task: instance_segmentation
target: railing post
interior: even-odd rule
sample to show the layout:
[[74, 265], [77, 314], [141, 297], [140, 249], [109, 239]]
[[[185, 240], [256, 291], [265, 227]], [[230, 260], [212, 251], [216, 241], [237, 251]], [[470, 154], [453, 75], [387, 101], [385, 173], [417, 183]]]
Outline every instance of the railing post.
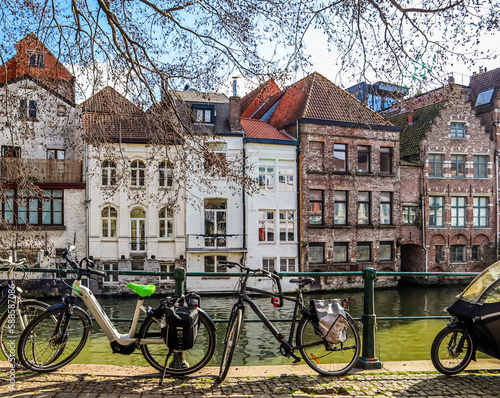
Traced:
[[364, 289], [364, 306], [362, 318], [363, 327], [363, 331], [362, 354], [358, 362], [358, 366], [365, 369], [379, 369], [382, 367], [382, 363], [375, 357], [375, 331], [376, 319], [374, 303], [374, 282], [376, 278], [376, 269], [367, 267], [363, 269]]
[[173, 276], [175, 281], [175, 294], [179, 296], [184, 294], [184, 284], [186, 277], [186, 270], [183, 268], [175, 268], [173, 272]]

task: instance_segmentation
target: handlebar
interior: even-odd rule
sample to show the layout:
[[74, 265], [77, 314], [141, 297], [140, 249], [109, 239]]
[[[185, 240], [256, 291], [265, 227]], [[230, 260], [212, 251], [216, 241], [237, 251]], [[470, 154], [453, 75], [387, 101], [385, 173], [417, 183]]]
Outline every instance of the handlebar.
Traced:
[[[24, 258], [21, 259], [16, 262], [12, 260], [12, 257], [7, 258], [9, 259], [0, 258], [0, 263], [6, 263], [11, 266], [10, 267], [9, 271], [8, 269], [7, 278], [9, 280], [11, 280], [11, 276], [12, 272], [14, 272], [17, 267], [20, 267], [25, 263], [26, 259]], [[19, 270], [24, 273], [21, 279], [25, 279], [24, 278], [26, 271], [22, 269]]]
[[[94, 261], [86, 257], [82, 258], [79, 264], [68, 256], [69, 252], [66, 248], [62, 254], [62, 256], [66, 261], [72, 268], [88, 275], [95, 275], [103, 277], [107, 275], [106, 271], [89, 269], [95, 267]], [[83, 264], [85, 261], [85, 269]]]

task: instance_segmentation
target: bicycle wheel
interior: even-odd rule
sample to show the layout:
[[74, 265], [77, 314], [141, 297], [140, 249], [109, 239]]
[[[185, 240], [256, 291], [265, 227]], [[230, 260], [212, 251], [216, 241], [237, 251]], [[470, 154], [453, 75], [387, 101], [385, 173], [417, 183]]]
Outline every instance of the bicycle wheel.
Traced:
[[[72, 314], [68, 314], [66, 308], [60, 308], [48, 311], [35, 318], [22, 333], [20, 339], [18, 349], [18, 356], [23, 366], [33, 371], [42, 372], [53, 371], [71, 362], [80, 352], [83, 348], [87, 340], [91, 326], [90, 320], [87, 314], [80, 308], [74, 306]], [[67, 317], [70, 317], [66, 332], [62, 331], [62, 325], [67, 321]]]
[[227, 329], [224, 341], [224, 348], [220, 368], [219, 377], [219, 381], [222, 382], [226, 377], [234, 354], [237, 344], [240, 333], [242, 323], [243, 313], [243, 307], [239, 307], [232, 311], [228, 324], [228, 329]]
[[[464, 335], [464, 329], [461, 327], [446, 327], [438, 333], [433, 342], [431, 349], [431, 359], [434, 366], [439, 372], [448, 375], [457, 374], [466, 368], [471, 361], [474, 350], [473, 342], [469, 334]], [[459, 347], [459, 343], [464, 338], [462, 347]]]
[[[175, 351], [171, 356], [167, 365], [166, 373], [173, 375], [186, 375], [197, 371], [207, 365], [214, 353], [216, 342], [216, 337], [215, 328], [211, 320], [203, 311], [198, 311], [198, 328], [195, 344], [190, 350], [180, 351]], [[163, 372], [165, 367], [165, 360], [170, 350], [162, 339], [161, 344], [141, 344], [140, 348], [144, 357], [148, 363], [158, 371]], [[153, 317], [147, 317], [143, 322], [140, 328], [139, 333], [140, 340], [149, 339], [161, 340], [161, 333], [160, 320]]]
[[320, 374], [328, 376], [333, 376], [346, 374], [349, 370], [355, 366], [358, 361], [360, 353], [360, 339], [358, 330], [356, 324], [349, 314], [346, 314], [348, 325], [346, 332], [346, 341], [336, 344], [329, 343], [322, 335], [318, 327], [309, 316], [304, 316], [298, 325], [296, 341], [302, 356], [306, 363], [314, 370]]
[[[18, 308], [18, 312], [16, 309], [12, 311], [6, 310], [0, 318], [0, 347], [3, 354], [6, 358], [8, 360], [16, 356], [17, 350], [9, 344], [7, 347], [7, 343], [11, 343], [14, 338], [18, 339], [25, 327], [36, 317], [45, 311], [49, 306], [48, 304], [35, 300], [20, 300]], [[14, 321], [9, 322], [9, 314]]]

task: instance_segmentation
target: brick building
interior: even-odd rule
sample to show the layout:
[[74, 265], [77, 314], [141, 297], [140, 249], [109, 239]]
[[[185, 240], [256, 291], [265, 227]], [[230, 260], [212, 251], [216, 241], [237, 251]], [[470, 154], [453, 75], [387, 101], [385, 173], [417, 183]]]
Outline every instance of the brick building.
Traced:
[[[398, 246], [400, 210], [399, 143], [399, 127], [395, 127], [347, 93], [319, 74], [314, 73], [264, 101], [253, 117], [262, 119], [278, 129], [285, 131], [300, 142], [299, 229], [300, 233], [299, 250], [302, 271], [349, 271], [360, 270], [364, 267], [373, 267], [381, 271], [399, 271], [399, 255]], [[338, 278], [322, 278], [315, 287], [327, 288], [360, 284], [361, 280]]]
[[405, 102], [402, 113], [388, 118], [393, 124], [401, 126], [401, 203], [402, 207], [401, 244], [401, 269], [408, 271], [449, 271], [460, 272], [481, 270], [495, 259], [496, 200], [494, 159], [495, 143], [475, 115], [468, 98], [469, 88], [451, 83], [434, 91], [417, 96]]

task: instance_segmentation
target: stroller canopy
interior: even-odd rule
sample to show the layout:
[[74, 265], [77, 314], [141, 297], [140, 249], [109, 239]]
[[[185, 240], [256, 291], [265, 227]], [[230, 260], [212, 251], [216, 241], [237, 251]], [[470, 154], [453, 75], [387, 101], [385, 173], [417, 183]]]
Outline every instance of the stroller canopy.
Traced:
[[500, 301], [500, 260], [487, 268], [476, 277], [467, 287], [464, 291], [457, 296], [457, 298], [472, 304], [495, 303]]

